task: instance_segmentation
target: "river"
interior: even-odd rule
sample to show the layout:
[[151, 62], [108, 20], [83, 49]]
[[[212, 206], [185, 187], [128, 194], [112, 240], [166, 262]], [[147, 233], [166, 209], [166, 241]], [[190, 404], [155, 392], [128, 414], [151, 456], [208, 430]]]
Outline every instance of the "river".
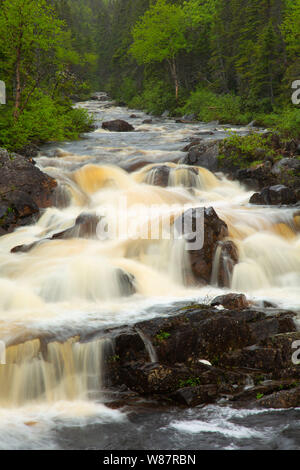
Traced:
[[[99, 128], [74, 142], [52, 143], [45, 146], [36, 160], [39, 168], [57, 179], [59, 185], [58, 206], [45, 210], [37, 223], [0, 238], [0, 340], [6, 343], [6, 365], [0, 365], [0, 449], [254, 449], [300, 449], [299, 424], [300, 410], [238, 410], [222, 404], [189, 410], [157, 410], [142, 405], [135, 409], [110, 409], [105, 392], [103, 360], [111, 339], [101, 336], [102, 329], [128, 324], [162, 315], [175, 303], [193, 301], [208, 303], [218, 294], [226, 292], [242, 292], [258, 304], [266, 300], [284, 308], [300, 311], [300, 251], [299, 218], [293, 208], [260, 207], [250, 206], [248, 202], [252, 194], [238, 183], [200, 168], [191, 179], [188, 168], [173, 164], [185, 154], [180, 151], [192, 139], [200, 136], [205, 140], [223, 139], [231, 130], [245, 136], [250, 129], [216, 124], [182, 124], [168, 118], [154, 118], [151, 124], [142, 123], [150, 117], [144, 113], [118, 107], [103, 97], [104, 101], [91, 101], [77, 104], [94, 114]], [[230, 289], [219, 289], [213, 279], [208, 287], [188, 287], [186, 280], [190, 267], [184, 244], [179, 240], [143, 240], [134, 223], [124, 229], [123, 221], [128, 219], [128, 210], [122, 212], [124, 199], [129, 209], [139, 204], [144, 211], [154, 205], [166, 213], [173, 205], [179, 213], [186, 207], [213, 206], [220, 217], [228, 224], [230, 237], [239, 247], [240, 261], [233, 271]], [[47, 241], [36, 245], [30, 252], [16, 255], [9, 252], [13, 247], [42, 240], [73, 226], [77, 217], [84, 212], [101, 216], [108, 207], [107, 220], [118, 229], [119, 238], [108, 240], [85, 238]], [[135, 127], [135, 132], [124, 133], [104, 131], [100, 122], [123, 118]], [[167, 188], [151, 185], [158, 165], [163, 163], [170, 167], [169, 183]], [[134, 278], [136, 293], [128, 297], [123, 295], [124, 287], [118, 276], [121, 270]], [[132, 173], [127, 173], [124, 168], [146, 160], [148, 165]], [[154, 219], [151, 212], [134, 217], [143, 225]], [[95, 336], [89, 343], [81, 339]], [[118, 218], [112, 216], [118, 210]]]

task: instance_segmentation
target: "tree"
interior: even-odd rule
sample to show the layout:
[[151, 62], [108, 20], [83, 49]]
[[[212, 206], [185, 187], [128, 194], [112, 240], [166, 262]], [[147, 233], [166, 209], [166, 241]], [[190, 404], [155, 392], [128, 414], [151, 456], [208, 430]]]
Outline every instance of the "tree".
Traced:
[[149, 64], [155, 62], [161, 63], [166, 60], [172, 79], [174, 82], [176, 99], [178, 99], [179, 89], [179, 83], [176, 60], [177, 56], [179, 52], [188, 48], [188, 44], [185, 33], [187, 28], [187, 24], [185, 12], [182, 6], [168, 3], [166, 0], [158, 0], [156, 4], [153, 4], [150, 8], [137, 23], [132, 32], [134, 41], [129, 50], [139, 64]]
[[13, 81], [15, 86], [14, 115], [15, 121], [26, 106], [30, 98], [38, 87], [47, 80], [48, 86], [50, 78], [54, 78], [56, 86], [58, 77], [63, 76], [63, 72], [67, 64], [78, 60], [78, 55], [71, 48], [71, 39], [69, 33], [64, 30], [65, 25], [61, 20], [57, 19], [53, 10], [46, 0], [5, 0], [2, 4], [0, 12], [0, 48], [4, 57], [3, 62], [7, 76]]

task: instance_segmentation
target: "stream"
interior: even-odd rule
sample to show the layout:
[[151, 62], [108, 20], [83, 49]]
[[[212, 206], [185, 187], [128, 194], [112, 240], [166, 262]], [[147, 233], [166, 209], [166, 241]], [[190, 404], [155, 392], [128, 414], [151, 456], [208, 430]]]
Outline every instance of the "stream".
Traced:
[[[105, 390], [103, 363], [106, 353], [113, 347], [109, 337], [100, 335], [102, 330], [170, 314], [174, 305], [195, 302], [207, 304], [218, 295], [229, 292], [243, 293], [258, 304], [266, 300], [280, 307], [300, 312], [300, 246], [299, 223], [295, 208], [259, 207], [249, 205], [252, 192], [221, 174], [216, 175], [200, 167], [191, 175], [190, 168], [174, 164], [185, 155], [181, 150], [194, 138], [200, 137], [205, 141], [225, 138], [230, 131], [246, 136], [250, 128], [225, 126], [214, 123], [176, 123], [174, 119], [151, 117], [152, 123], [143, 123], [150, 115], [116, 106], [101, 94], [102, 100], [76, 104], [94, 114], [98, 128], [74, 142], [50, 143], [42, 149], [36, 161], [38, 168], [58, 180], [57, 206], [45, 210], [37, 222], [0, 238], [0, 340], [6, 344], [6, 365], [0, 365], [0, 449], [116, 449], [125, 450], [268, 449], [300, 449], [300, 409], [276, 410], [236, 409], [223, 403], [187, 410], [174, 408], [158, 410], [142, 404], [134, 409], [110, 409]], [[175, 213], [179, 215], [186, 208], [213, 207], [229, 228], [229, 236], [238, 246], [241, 262], [234, 268], [230, 289], [219, 288], [213, 277], [208, 287], [189, 287], [187, 280], [190, 271], [189, 258], [183, 241], [164, 238], [146, 239], [141, 236], [140, 228], [148, 227], [158, 216], [149, 209], [154, 206], [165, 217]], [[119, 233], [116, 239], [77, 238], [52, 240], [37, 244], [27, 253], [13, 254], [9, 251], [14, 247], [39, 241], [70, 228], [81, 213], [105, 215], [107, 222]], [[122, 118], [134, 126], [135, 131], [124, 133], [102, 130], [101, 122]], [[153, 186], [157, 168], [163, 164], [171, 169], [167, 187]], [[135, 294], [124, 296], [124, 275], [126, 280], [134, 278]], [[148, 163], [130, 174], [124, 170], [130, 166], [140, 166], [141, 162]], [[81, 340], [92, 336], [92, 341]], [[217, 255], [214, 268], [218, 268]]]

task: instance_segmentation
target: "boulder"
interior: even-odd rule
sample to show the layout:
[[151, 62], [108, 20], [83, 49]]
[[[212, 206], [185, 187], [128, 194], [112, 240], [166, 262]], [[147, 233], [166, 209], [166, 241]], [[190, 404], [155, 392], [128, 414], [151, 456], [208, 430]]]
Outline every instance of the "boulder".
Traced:
[[264, 397], [259, 400], [258, 404], [264, 408], [281, 409], [296, 408], [300, 406], [300, 387], [296, 385], [299, 383], [295, 382], [290, 390], [282, 390], [274, 393], [268, 396]]
[[[271, 394], [280, 390], [289, 389], [300, 375], [300, 371], [291, 366], [292, 343], [300, 337], [293, 320], [295, 313], [279, 310], [270, 315], [261, 310], [233, 308], [221, 312], [211, 306], [191, 305], [173, 311], [173, 315], [140, 322], [133, 326], [110, 332], [114, 337], [113, 356], [107, 357], [106, 362], [110, 386], [130, 389], [139, 395], [157, 399], [159, 403], [180, 404], [189, 407], [213, 403], [224, 397], [239, 402], [257, 403], [257, 396]], [[156, 356], [156, 362], [150, 362], [149, 350], [149, 343]]]
[[265, 188], [259, 193], [255, 193], [250, 200], [250, 204], [261, 205], [287, 205], [296, 204], [297, 200], [296, 192], [286, 186], [282, 185], [277, 185]]
[[248, 308], [249, 308], [250, 305], [245, 295], [243, 294], [229, 294], [225, 295], [219, 296], [214, 299], [211, 304], [213, 307], [221, 305], [225, 308], [229, 310], [235, 310], [233, 309], [242, 310]]
[[118, 283], [119, 283], [121, 295], [123, 297], [128, 297], [134, 295], [136, 292], [136, 280], [134, 276], [127, 272], [121, 269], [118, 269], [117, 272]]
[[[226, 223], [220, 219], [213, 208], [203, 208], [189, 209], [175, 221], [175, 226], [178, 230], [182, 230], [184, 236], [189, 242], [193, 242], [196, 238], [203, 241], [202, 248], [196, 249], [194, 251], [192, 244], [189, 252], [192, 271], [196, 282], [205, 285], [210, 283], [212, 275], [212, 271], [215, 254], [219, 242], [223, 241], [228, 235], [228, 228]], [[193, 232], [186, 233], [187, 228]], [[201, 233], [198, 230], [202, 231], [203, 228], [205, 233]]]
[[218, 170], [218, 164], [219, 146], [218, 142], [214, 141], [212, 142], [205, 143], [197, 145], [191, 147], [188, 154], [179, 162], [186, 165], [198, 166], [203, 167], [213, 172]]
[[151, 119], [146, 119], [142, 121], [142, 124], [152, 124], [153, 122], [153, 120]]
[[10, 251], [13, 253], [26, 253], [32, 250], [36, 246], [41, 243], [51, 240], [63, 239], [80, 238], [90, 238], [96, 236], [97, 227], [100, 220], [100, 218], [94, 214], [82, 213], [77, 218], [75, 222], [74, 226], [61, 232], [54, 234], [51, 238], [47, 238], [34, 242], [30, 244], [17, 246]]
[[39, 214], [40, 209], [48, 208], [53, 204], [54, 198], [54, 192], [57, 185], [55, 180], [42, 172], [36, 167], [33, 161], [18, 154], [10, 154], [4, 149], [0, 149], [0, 213], [2, 214], [0, 220], [0, 234], [10, 233], [16, 228], [33, 222], [33, 221]]
[[164, 165], [160, 165], [151, 168], [147, 175], [146, 180], [147, 183], [155, 186], [166, 187], [168, 186], [169, 181], [169, 177], [171, 169], [169, 166]]
[[112, 121], [103, 122], [102, 124], [102, 127], [103, 129], [115, 132], [129, 132], [134, 131], [134, 127], [130, 124], [123, 120], [114, 120]]
[[278, 175], [282, 172], [290, 171], [295, 172], [299, 172], [300, 174], [300, 160], [296, 158], [284, 158], [276, 162], [271, 171], [273, 175]]
[[203, 139], [195, 139], [193, 140], [180, 151], [185, 152], [189, 152], [193, 147], [197, 147], [196, 146], [201, 144], [202, 140]]
[[81, 238], [88, 238], [95, 237], [98, 224], [101, 218], [94, 214], [82, 213], [77, 218], [73, 227], [62, 232], [53, 235], [52, 239], [60, 239]]

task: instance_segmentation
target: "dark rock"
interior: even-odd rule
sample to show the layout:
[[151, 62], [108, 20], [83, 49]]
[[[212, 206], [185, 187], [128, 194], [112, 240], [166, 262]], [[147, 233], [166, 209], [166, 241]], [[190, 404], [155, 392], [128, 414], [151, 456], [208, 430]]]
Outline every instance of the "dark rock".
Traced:
[[55, 180], [39, 170], [30, 159], [17, 154], [9, 154], [5, 149], [0, 149], [0, 204], [2, 216], [0, 222], [1, 234], [12, 232], [16, 228], [33, 222], [34, 218], [39, 215], [39, 209], [43, 209], [49, 207], [53, 204], [54, 192], [57, 185]]
[[240, 169], [234, 173], [234, 177], [239, 181], [250, 189], [257, 190], [265, 187], [269, 185], [271, 186], [276, 184], [277, 180], [275, 176], [271, 174], [270, 169], [263, 165], [259, 165], [258, 167], [254, 168]]
[[283, 171], [287, 171], [291, 170], [293, 171], [300, 172], [300, 160], [296, 158], [284, 158], [275, 163], [275, 164], [272, 169], [272, 174], [277, 175], [278, 175]]
[[[300, 338], [300, 333], [295, 331], [293, 320], [294, 313], [282, 311], [269, 315], [261, 311], [248, 309], [242, 310], [235, 309], [219, 311], [211, 307], [192, 305], [176, 311], [172, 317], [159, 318], [139, 323], [123, 332], [117, 330], [115, 335], [114, 356], [107, 359], [111, 386], [129, 389], [141, 395], [162, 400], [168, 400], [186, 406], [196, 406], [215, 402], [223, 397], [240, 402], [258, 402], [257, 396], [267, 395], [279, 390], [288, 389], [300, 375], [291, 362], [292, 343]], [[157, 357], [157, 362], [149, 364], [149, 341]], [[203, 359], [214, 365], [202, 364]], [[295, 333], [286, 333], [290, 329]]]
[[150, 171], [148, 172], [146, 180], [146, 183], [156, 186], [167, 187], [169, 182], [169, 177], [171, 169], [168, 166], [164, 165], [160, 165], [156, 167], [152, 167]]
[[152, 124], [153, 122], [153, 120], [151, 119], [146, 119], [142, 121], [142, 124]]
[[137, 115], [133, 114], [131, 114], [130, 117], [132, 119], [136, 119], [139, 117]]
[[134, 276], [121, 269], [118, 269], [117, 272], [118, 283], [119, 283], [121, 295], [123, 297], [128, 297], [135, 294], [136, 292], [136, 280]]
[[41, 243], [51, 240], [61, 239], [82, 238], [90, 238], [96, 236], [97, 227], [100, 220], [100, 218], [94, 214], [82, 213], [77, 218], [73, 227], [53, 235], [51, 238], [47, 238], [27, 245], [22, 245], [14, 247], [11, 251], [13, 253], [26, 253], [32, 250], [36, 246]]
[[219, 390], [217, 385], [202, 385], [200, 386], [188, 387], [180, 389], [171, 395], [171, 397], [174, 401], [179, 403], [188, 407], [193, 407], [205, 404], [209, 404], [215, 402], [219, 395]]
[[194, 147], [200, 144], [201, 144], [202, 139], [194, 139], [196, 140], [192, 140], [192, 142], [191, 142], [180, 151], [184, 152], [188, 152]]
[[121, 120], [115, 120], [113, 121], [103, 122], [102, 127], [103, 129], [115, 132], [129, 132], [134, 131], [134, 127], [125, 121]]
[[151, 162], [149, 161], [138, 159], [133, 159], [121, 165], [121, 169], [122, 168], [129, 173], [131, 173], [139, 170], [146, 166], [151, 164]]
[[[259, 405], [265, 408], [280, 409], [295, 408], [300, 406], [300, 386], [295, 386], [297, 387], [290, 390], [284, 390], [276, 392], [269, 396], [264, 397], [259, 400]], [[295, 382], [295, 385], [300, 384], [297, 382]]]
[[211, 304], [214, 307], [220, 305], [229, 310], [242, 310], [248, 308], [250, 304], [247, 300], [246, 296], [243, 294], [229, 294], [225, 295], [219, 296], [214, 299]]
[[[178, 231], [181, 230], [184, 236], [189, 243], [189, 250], [192, 272], [197, 282], [204, 284], [209, 284], [211, 280], [213, 263], [216, 250], [219, 242], [224, 240], [228, 235], [228, 228], [225, 222], [220, 219], [213, 208], [198, 208], [196, 209], [190, 209], [175, 221], [175, 226]], [[197, 242], [199, 249], [193, 249], [193, 243]]]
[[40, 149], [37, 144], [27, 144], [18, 151], [20, 155], [21, 155], [30, 159], [38, 156]]
[[219, 146], [218, 142], [213, 141], [213, 142], [204, 143], [196, 146], [192, 146], [187, 156], [183, 158], [180, 162], [183, 164], [203, 167], [211, 171], [218, 171], [218, 164]]
[[251, 198], [249, 202], [252, 204], [261, 205], [289, 205], [297, 203], [297, 199], [294, 191], [287, 187], [283, 185], [270, 186], [272, 187], [265, 188], [259, 193], [254, 194]]

